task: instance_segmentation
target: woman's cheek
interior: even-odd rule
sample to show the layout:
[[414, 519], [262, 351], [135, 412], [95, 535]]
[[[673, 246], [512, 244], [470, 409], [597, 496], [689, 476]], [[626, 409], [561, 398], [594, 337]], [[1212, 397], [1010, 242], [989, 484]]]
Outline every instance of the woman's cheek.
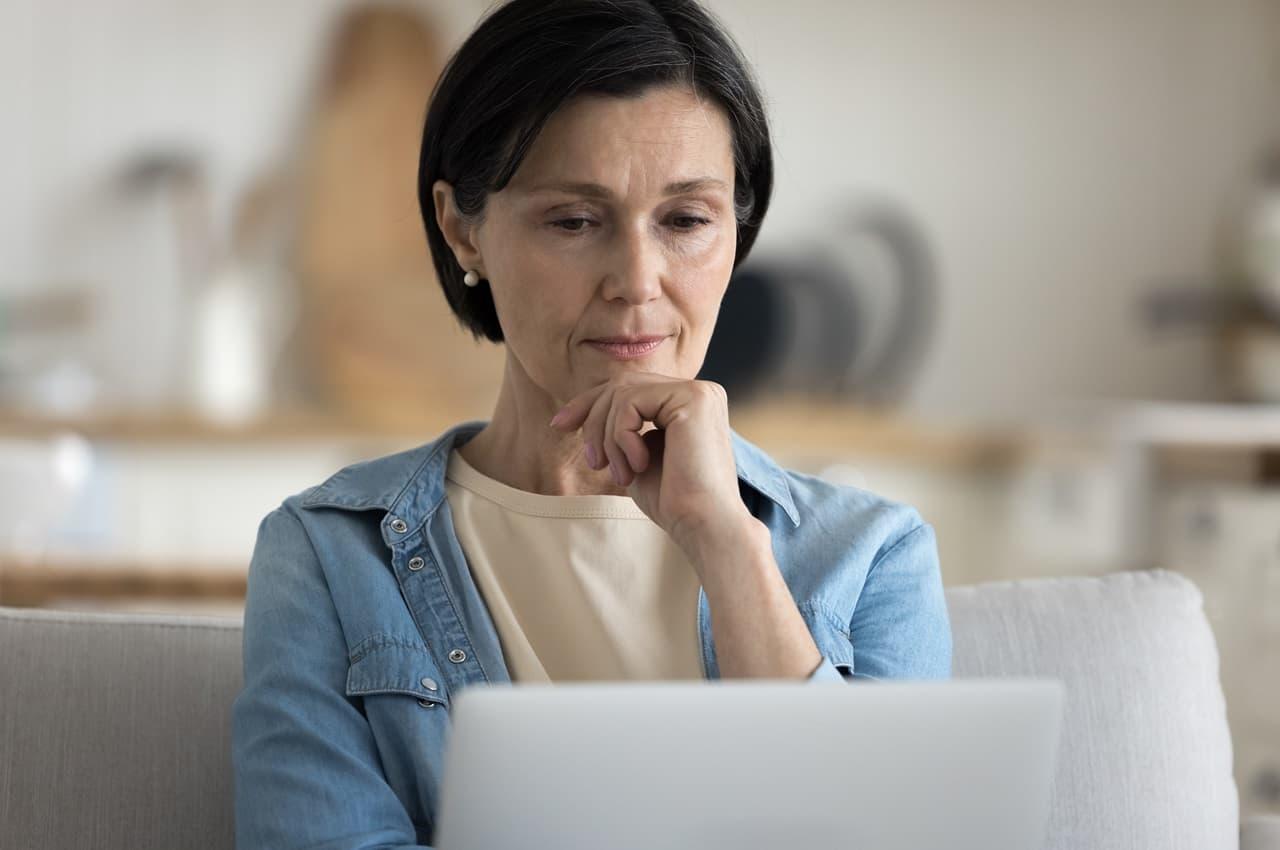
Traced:
[[707, 280], [717, 280], [724, 278], [722, 282], [726, 286], [728, 274], [731, 270], [736, 244], [719, 237], [713, 237], [694, 244], [683, 246], [681, 250], [673, 254], [671, 258], [672, 265], [680, 270], [679, 276], [683, 279], [700, 281], [698, 288], [703, 289]]
[[727, 227], [707, 227], [686, 237], [682, 246], [682, 254], [705, 264], [713, 265], [727, 261], [731, 264], [736, 247], [736, 229]]

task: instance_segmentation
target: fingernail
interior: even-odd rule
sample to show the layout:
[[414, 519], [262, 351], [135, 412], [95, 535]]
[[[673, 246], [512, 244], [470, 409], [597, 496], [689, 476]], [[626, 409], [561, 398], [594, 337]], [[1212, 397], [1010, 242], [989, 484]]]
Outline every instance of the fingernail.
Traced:
[[562, 422], [564, 418], [565, 413], [562, 409], [561, 411], [557, 412], [550, 421], [549, 425], [553, 428]]
[[586, 456], [589, 467], [593, 469], [596, 467], [597, 462], [594, 444], [588, 443], [586, 450]]

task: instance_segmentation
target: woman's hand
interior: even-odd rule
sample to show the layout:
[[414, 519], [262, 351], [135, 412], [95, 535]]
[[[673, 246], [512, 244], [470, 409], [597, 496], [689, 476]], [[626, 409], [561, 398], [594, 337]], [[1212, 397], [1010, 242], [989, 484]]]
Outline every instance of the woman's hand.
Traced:
[[[677, 379], [654, 373], [632, 372], [613, 379], [575, 396], [552, 420], [552, 426], [569, 433], [581, 427], [585, 443], [594, 450], [593, 470], [610, 463], [618, 480], [646, 514], [683, 548], [704, 587], [713, 613], [712, 626], [721, 678], [808, 678], [823, 660], [776, 562], [768, 528], [751, 514], [741, 499], [729, 425], [726, 390], [714, 382]], [[656, 428], [640, 434], [648, 420]]]
[[[610, 464], [616, 483], [623, 485], [642, 510], [688, 552], [715, 538], [729, 540], [756, 521], [741, 500], [728, 420], [727, 395], [722, 385], [709, 381], [677, 379], [655, 373], [629, 372], [589, 389], [570, 400], [552, 421], [551, 426], [567, 432], [582, 428], [590, 468], [599, 469]], [[641, 435], [647, 421], [652, 421], [656, 427]]]

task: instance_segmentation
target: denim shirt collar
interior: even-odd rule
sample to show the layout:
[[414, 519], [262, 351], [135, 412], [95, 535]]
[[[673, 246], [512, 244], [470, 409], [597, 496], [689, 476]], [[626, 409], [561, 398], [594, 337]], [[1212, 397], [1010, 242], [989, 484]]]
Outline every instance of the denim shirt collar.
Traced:
[[[489, 423], [479, 420], [470, 420], [452, 426], [433, 441], [413, 449], [345, 467], [302, 497], [302, 507], [329, 507], [353, 510], [386, 510], [387, 516], [382, 519], [382, 533], [388, 544], [414, 532], [430, 518], [445, 497], [445, 476], [449, 455], [455, 443], [465, 442]], [[738, 480], [776, 503], [796, 527], [800, 520], [785, 473], [764, 451], [743, 438], [731, 428], [731, 440]]]

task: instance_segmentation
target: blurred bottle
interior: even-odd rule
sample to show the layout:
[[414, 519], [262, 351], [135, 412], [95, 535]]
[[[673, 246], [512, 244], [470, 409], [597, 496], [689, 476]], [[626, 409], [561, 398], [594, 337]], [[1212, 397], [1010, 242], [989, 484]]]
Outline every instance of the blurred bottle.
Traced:
[[280, 234], [284, 205], [281, 181], [265, 176], [254, 183], [241, 199], [236, 214], [230, 248], [194, 301], [190, 402], [202, 417], [224, 424], [243, 424], [262, 417], [283, 404], [276, 376], [277, 364], [293, 329], [297, 310], [292, 278], [285, 267]]
[[330, 43], [297, 144], [298, 217], [290, 268], [298, 284], [298, 354], [305, 366], [308, 391], [329, 414], [358, 421], [412, 427], [446, 418], [483, 418], [491, 412], [506, 362], [506, 346], [476, 340], [453, 315], [437, 281], [418, 206], [417, 181], [424, 104], [447, 56], [445, 33], [411, 7], [397, 3], [362, 3], [336, 17]]
[[1280, 403], [1280, 147], [1265, 154], [1242, 204], [1233, 242], [1231, 259], [1236, 272], [1229, 277], [1235, 283], [1230, 295], [1237, 306], [1222, 329], [1222, 353], [1232, 396], [1239, 401], [1259, 403]]
[[1259, 179], [1249, 205], [1244, 235], [1243, 255], [1246, 274], [1258, 296], [1271, 307], [1280, 310], [1280, 148], [1267, 154], [1259, 171]]
[[241, 260], [231, 259], [215, 273], [212, 280], [198, 298], [195, 311], [191, 392], [193, 405], [202, 417], [224, 424], [243, 424], [262, 417], [271, 407], [271, 377], [280, 340], [277, 329], [288, 322], [280, 317], [289, 307], [280, 300], [281, 291], [263, 270]]

